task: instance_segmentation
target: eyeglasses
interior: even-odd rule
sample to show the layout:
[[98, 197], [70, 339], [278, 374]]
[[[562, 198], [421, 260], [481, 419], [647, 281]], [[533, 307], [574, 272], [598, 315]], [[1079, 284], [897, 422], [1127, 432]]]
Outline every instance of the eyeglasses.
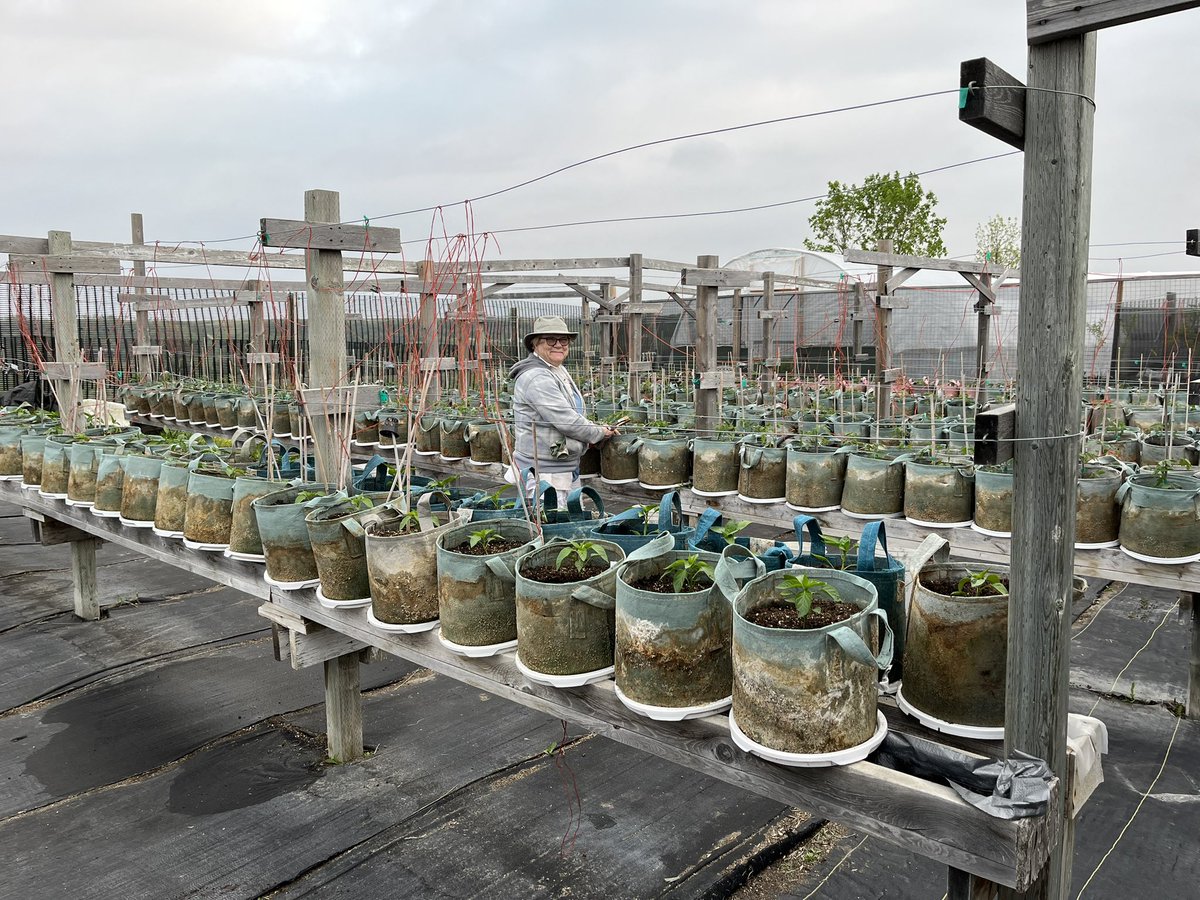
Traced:
[[568, 337], [540, 336], [542, 337], [540, 339], [550, 346], [570, 346], [573, 340], [572, 338]]

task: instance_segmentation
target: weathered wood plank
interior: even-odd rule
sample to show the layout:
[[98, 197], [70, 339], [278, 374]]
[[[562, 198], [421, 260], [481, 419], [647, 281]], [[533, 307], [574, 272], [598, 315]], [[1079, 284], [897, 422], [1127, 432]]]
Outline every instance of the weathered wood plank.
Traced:
[[310, 626], [315, 624], [292, 612], [268, 601], [257, 608], [257, 614], [271, 622], [289, 630], [302, 634], [307, 634]]
[[360, 758], [364, 752], [363, 735], [362, 698], [360, 688], [359, 652], [355, 651], [324, 661], [327, 748], [330, 759], [345, 762]]
[[742, 288], [748, 287], [760, 277], [754, 273], [742, 271], [711, 268], [685, 268], [680, 271], [681, 283], [686, 286], [707, 287]]
[[261, 218], [259, 233], [263, 246], [307, 250], [336, 250], [348, 252], [371, 252], [390, 253], [403, 251], [400, 228], [351, 224], [329, 224], [319, 225], [304, 221], [269, 218]]
[[977, 58], [960, 63], [960, 88], [967, 88], [966, 104], [959, 109], [959, 120], [1019, 149], [1024, 149], [1025, 121], [1025, 85], [987, 58]]
[[1036, 44], [1074, 36], [1101, 29], [1188, 9], [1200, 7], [1200, 0], [1027, 0], [1027, 40], [1029, 44]]
[[805, 808], [962, 869], [1010, 886], [1024, 884], [1041, 861], [1024, 855], [1042, 825], [1041, 820], [1004, 821], [986, 816], [961, 800], [952, 790], [866, 762], [825, 769], [790, 769], [769, 764], [738, 750], [728, 736], [728, 717], [718, 716], [678, 723], [659, 723], [629, 713], [616, 697], [612, 681], [573, 690], [558, 690], [529, 683], [516, 668], [512, 651], [487, 659], [467, 659], [445, 649], [433, 634], [393, 635], [375, 630], [368, 624], [364, 610], [323, 610], [311, 592], [275, 592], [272, 602], [400, 657], [514, 702], [578, 723], [602, 735], [767, 797]]
[[[848, 248], [843, 255], [847, 262], [899, 268], [913, 268], [953, 272], [968, 272], [979, 274], [990, 272], [995, 273], [996, 264], [961, 260], [935, 259], [898, 254]], [[1019, 277], [1019, 272], [1009, 272], [1010, 277]]]
[[1193, 719], [1200, 718], [1200, 592], [1190, 591], [1191, 637], [1189, 671], [1189, 683], [1187, 709], [1187, 716]]
[[120, 261], [94, 258], [82, 254], [78, 255], [73, 253], [69, 255], [31, 256], [10, 253], [9, 262], [11, 266], [42, 272], [57, 273], [87, 273], [119, 275], [121, 271]]
[[305, 632], [288, 630], [288, 649], [291, 667], [297, 670], [364, 650], [365, 646], [362, 642], [316, 623], [309, 623]]
[[85, 380], [104, 380], [107, 376], [106, 364], [101, 362], [84, 362], [70, 361], [64, 362], [51, 361], [43, 363], [42, 369], [47, 378], [65, 380], [75, 377]]
[[73, 588], [73, 604], [75, 615], [86, 621], [99, 621], [100, 611], [96, 582], [96, 539], [89, 537], [81, 540], [74, 540], [71, 544], [71, 565]]

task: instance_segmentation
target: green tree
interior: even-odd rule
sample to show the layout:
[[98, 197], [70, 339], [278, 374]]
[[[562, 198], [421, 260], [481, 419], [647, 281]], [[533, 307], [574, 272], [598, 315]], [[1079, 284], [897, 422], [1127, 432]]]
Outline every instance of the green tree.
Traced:
[[878, 240], [891, 239], [895, 253], [931, 257], [941, 257], [947, 255], [941, 234], [947, 220], [936, 215], [937, 196], [922, 187], [916, 174], [902, 175], [896, 173], [868, 175], [861, 186], [829, 182], [827, 196], [818, 202], [808, 224], [814, 235], [803, 242], [808, 250], [841, 253], [848, 248], [874, 250]]
[[1016, 218], [996, 214], [985, 222], [978, 225], [976, 231], [977, 250], [976, 257], [978, 262], [988, 262], [1009, 268], [1017, 268], [1020, 262], [1021, 228]]

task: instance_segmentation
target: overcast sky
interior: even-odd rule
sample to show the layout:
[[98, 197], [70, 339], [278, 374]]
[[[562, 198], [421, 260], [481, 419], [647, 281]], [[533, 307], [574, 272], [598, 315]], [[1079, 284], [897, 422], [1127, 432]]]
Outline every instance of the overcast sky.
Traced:
[[[252, 234], [260, 217], [302, 218], [306, 188], [340, 190], [342, 217], [398, 226], [413, 241], [444, 232], [471, 234], [592, 219], [719, 210], [820, 195], [830, 179], [856, 183], [872, 172], [925, 170], [1004, 152], [1008, 146], [958, 122], [955, 95], [727, 133], [621, 154], [474, 205], [470, 222], [460, 202], [593, 155], [640, 142], [713, 128], [957, 87], [960, 61], [983, 55], [1025, 80], [1024, 3], [1017, 0], [724, 0], [472, 0], [208, 0], [180, 4], [139, 0], [6, 0], [0, 39], [0, 83], [6, 84], [0, 162], [5, 184], [0, 233], [37, 236], [62, 228], [81, 240], [128, 240], [130, 211], [143, 212], [147, 240], [213, 242]], [[1103, 31], [1099, 37], [1091, 240], [1092, 271], [1200, 271], [1200, 260], [1182, 255], [1184, 229], [1200, 226], [1200, 126], [1195, 95], [1200, 79], [1200, 10]], [[681, 261], [709, 252], [725, 260], [762, 247], [801, 247], [815, 205], [810, 201], [761, 212], [499, 233], [486, 245], [488, 258], [644, 255]], [[944, 240], [952, 257], [974, 254], [976, 225], [992, 215], [1020, 216], [1022, 163], [1016, 155], [925, 176], [948, 223]], [[444, 221], [425, 213], [384, 220], [385, 214], [445, 203]], [[246, 240], [213, 246], [250, 247]]]

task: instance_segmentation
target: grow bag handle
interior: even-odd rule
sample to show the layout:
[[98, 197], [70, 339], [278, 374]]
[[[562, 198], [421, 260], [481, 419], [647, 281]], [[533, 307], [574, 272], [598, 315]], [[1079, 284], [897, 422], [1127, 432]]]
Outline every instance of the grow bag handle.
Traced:
[[670, 532], [662, 530], [651, 540], [632, 552], [626, 557], [625, 562], [635, 562], [654, 559], [671, 554], [674, 550], [674, 536]]
[[430, 416], [433, 420], [433, 424], [426, 428], [419, 418], [417, 424], [418, 428], [424, 433], [428, 433], [439, 427], [440, 419], [435, 416]]
[[[442, 432], [447, 433], [452, 433], [462, 428], [464, 424], [464, 420], [450, 417], [441, 417], [438, 421]], [[446, 426], [449, 422], [449, 427]]]
[[591, 499], [601, 519], [605, 518], [605, 508], [601, 495], [592, 486], [584, 486], [574, 490], [569, 493], [567, 502], [569, 514], [582, 516], [584, 512], [582, 505], [582, 497], [586, 496]]
[[503, 557], [499, 556], [489, 556], [484, 561], [485, 565], [493, 575], [508, 583], [516, 583], [515, 567], [521, 557], [533, 550], [543, 546], [543, 540], [540, 535], [533, 538], [514, 553], [507, 554]]
[[254, 429], [243, 427], [239, 427], [234, 433], [231, 439], [231, 443], [234, 448], [240, 449], [239, 440], [246, 439], [245, 442], [248, 443], [250, 439], [260, 437]]
[[1129, 492], [1132, 482], [1128, 480], [1125, 480], [1118, 489], [1114, 497], [1115, 503], [1119, 506], [1123, 505], [1123, 501]]
[[734, 544], [726, 546], [722, 551], [720, 563], [725, 565], [726, 573], [732, 576], [736, 583], [741, 586], [765, 574], [767, 570], [765, 563], [751, 552], [748, 547]]
[[876, 546], [877, 541], [882, 550], [887, 569], [892, 568], [893, 562], [887, 547], [885, 523], [881, 521], [873, 521], [866, 524], [862, 530], [859, 541], [857, 567], [859, 571], [877, 571]]
[[602, 610], [615, 610], [615, 597], [602, 592], [590, 586], [580, 585], [572, 590], [570, 594], [571, 599], [581, 602]]
[[793, 526], [799, 544], [797, 557], [804, 556], [804, 530], [808, 530], [811, 540], [810, 556], [823, 557], [827, 554], [820, 524], [812, 515], [801, 514], [794, 517]]
[[890, 667], [892, 661], [894, 636], [884, 610], [877, 608], [869, 611], [866, 615], [879, 618], [882, 636], [880, 653], [876, 657], [870, 650], [859, 634], [848, 626], [842, 625], [827, 632], [827, 636], [838, 644], [848, 657], [857, 662], [868, 667], [884, 670]]
[[207, 451], [198, 455], [189, 462], [187, 467], [189, 472], [195, 472], [197, 468], [202, 462], [209, 461], [216, 461], [224, 464], [225, 460], [217, 453], [211, 451]]
[[626, 445], [623, 451], [626, 455], [635, 455], [640, 449], [643, 442], [641, 437], [636, 437]]
[[698, 518], [694, 534], [688, 545], [692, 549], [700, 549], [700, 546], [708, 536], [710, 529], [722, 519], [722, 514], [719, 509], [710, 507]]
[[914, 454], [910, 453], [906, 453], [904, 454], [899, 454], [888, 463], [889, 466], [899, 463], [905, 463], [914, 458]]
[[743, 443], [740, 454], [741, 458], [741, 467], [744, 469], [750, 469], [756, 467], [761, 461], [764, 450], [760, 447], [749, 447]]
[[479, 433], [475, 423], [468, 423], [464, 431], [464, 441], [468, 444], [472, 442], [473, 437]]
[[201, 432], [195, 432], [188, 440], [186, 445], [189, 450], [195, 450], [201, 441], [205, 441], [210, 440], [209, 436]]
[[773, 547], [765, 551], [758, 557], [764, 564], [767, 571], [775, 571], [791, 567], [795, 559], [789, 549], [781, 542], [777, 542]]
[[348, 498], [347, 493], [343, 490], [339, 490], [332, 493], [313, 498], [305, 502], [303, 505], [305, 509], [315, 509], [324, 506], [329, 506], [342, 501]]
[[681, 500], [678, 491], [670, 491], [663, 496], [659, 505], [658, 524], [665, 530], [672, 526], [682, 529], [684, 522]]

